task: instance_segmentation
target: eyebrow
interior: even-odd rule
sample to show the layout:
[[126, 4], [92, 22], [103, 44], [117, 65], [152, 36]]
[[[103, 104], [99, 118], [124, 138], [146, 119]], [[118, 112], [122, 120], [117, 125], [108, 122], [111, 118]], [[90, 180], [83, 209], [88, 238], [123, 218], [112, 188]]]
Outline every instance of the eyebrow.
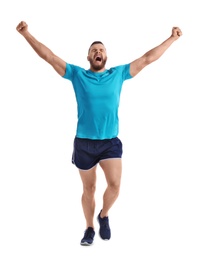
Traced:
[[[95, 51], [99, 49], [97, 48], [92, 48], [91, 51]], [[105, 51], [105, 49], [104, 48], [100, 48], [101, 51]]]

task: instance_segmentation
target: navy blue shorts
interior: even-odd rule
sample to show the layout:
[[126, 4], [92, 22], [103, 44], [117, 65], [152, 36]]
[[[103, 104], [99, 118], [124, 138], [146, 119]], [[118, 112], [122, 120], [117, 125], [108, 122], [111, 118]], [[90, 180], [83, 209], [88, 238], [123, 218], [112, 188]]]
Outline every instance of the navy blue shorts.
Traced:
[[78, 168], [84, 170], [88, 170], [96, 165], [99, 161], [112, 158], [121, 158], [122, 156], [122, 144], [121, 140], [117, 137], [110, 139], [99, 140], [95, 140], [80, 138], [75, 137], [74, 142], [74, 147], [72, 157], [72, 163]]

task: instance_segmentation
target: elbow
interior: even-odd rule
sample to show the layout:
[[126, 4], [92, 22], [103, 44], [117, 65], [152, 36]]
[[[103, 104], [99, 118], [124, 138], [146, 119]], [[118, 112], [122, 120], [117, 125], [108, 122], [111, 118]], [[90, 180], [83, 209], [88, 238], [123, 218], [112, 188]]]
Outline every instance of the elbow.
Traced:
[[148, 53], [145, 55], [145, 61], [147, 65], [159, 59], [161, 55], [160, 53], [152, 52]]
[[147, 55], [145, 60], [145, 64], [148, 65], [150, 64], [156, 60], [156, 59], [157, 58], [152, 55]]
[[43, 59], [47, 62], [52, 65], [53, 61], [53, 56], [49, 53], [47, 53], [42, 56], [40, 57]]

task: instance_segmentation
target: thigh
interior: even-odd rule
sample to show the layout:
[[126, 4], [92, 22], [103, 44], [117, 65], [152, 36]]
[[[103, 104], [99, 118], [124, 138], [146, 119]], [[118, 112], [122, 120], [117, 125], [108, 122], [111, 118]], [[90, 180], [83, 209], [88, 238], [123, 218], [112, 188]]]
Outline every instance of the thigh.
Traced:
[[87, 170], [80, 170], [79, 168], [79, 172], [83, 185], [83, 187], [86, 188], [91, 187], [96, 185], [96, 170], [97, 166], [92, 167], [91, 169]]
[[120, 185], [122, 170], [122, 159], [120, 158], [113, 158], [115, 159], [111, 159], [101, 160], [99, 163], [101, 167], [104, 172], [106, 179], [107, 183], [110, 185]]

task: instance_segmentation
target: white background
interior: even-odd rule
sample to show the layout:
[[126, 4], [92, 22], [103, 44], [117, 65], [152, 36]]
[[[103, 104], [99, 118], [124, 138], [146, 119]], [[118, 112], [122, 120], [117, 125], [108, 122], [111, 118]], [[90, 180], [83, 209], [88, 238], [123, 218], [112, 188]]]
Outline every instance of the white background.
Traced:
[[[160, 260], [200, 260], [200, 255], [200, 211], [199, 207], [200, 190], [200, 127], [199, 32], [199, 4], [197, 0], [183, 1], [172, 0], [168, 1], [149, 0], [133, 1], [128, 0], [118, 1], [101, 0], [43, 1], [10, 0], [1, 2], [0, 11], [1, 26], [0, 55], [1, 59], [0, 96], [0, 260], [33, 260], [95, 259], [120, 259], [145, 260], [149, 259]], [[108, 242], [103, 241], [96, 235], [94, 245], [86, 248], [79, 245], [85, 228], [81, 205], [82, 184], [76, 168], [71, 163], [71, 155], [76, 126], [76, 103], [71, 83], [61, 77], [37, 55], [15, 28], [22, 19], [27, 22], [31, 33], [65, 61], [88, 68], [87, 51], [90, 44], [95, 40], [101, 40], [105, 44], [108, 54], [107, 68], [130, 62], [137, 58], [169, 37], [173, 26], [180, 26], [184, 35], [171, 46], [159, 60], [147, 67], [133, 79], [125, 82], [123, 86], [119, 113], [120, 121], [120, 137], [124, 146], [122, 187], [119, 198], [110, 212], [112, 239]], [[105, 187], [104, 175], [98, 167], [95, 218], [102, 205], [101, 197]], [[96, 233], [98, 233], [98, 225], [95, 219]]]

